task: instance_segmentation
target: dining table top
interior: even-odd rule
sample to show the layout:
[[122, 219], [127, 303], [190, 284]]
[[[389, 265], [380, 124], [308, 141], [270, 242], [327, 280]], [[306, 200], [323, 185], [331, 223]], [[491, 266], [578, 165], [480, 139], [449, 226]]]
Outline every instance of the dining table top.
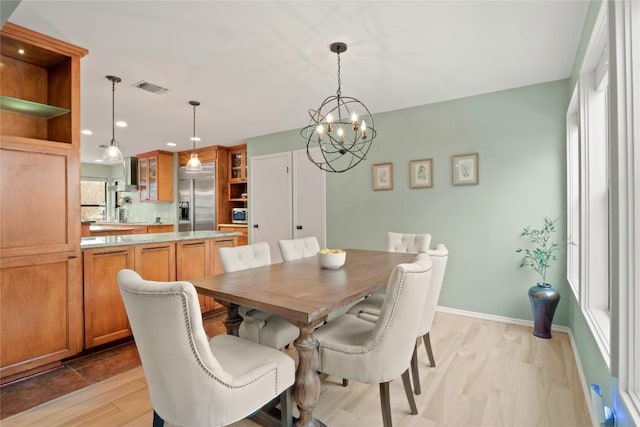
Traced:
[[316, 256], [293, 261], [273, 264], [250, 269], [190, 280], [199, 293], [213, 297], [220, 302], [242, 305], [280, 315], [291, 322], [300, 325], [308, 325], [325, 319], [330, 312], [368, 295], [381, 288], [385, 288], [391, 272], [397, 264], [413, 262], [414, 254], [354, 249], [346, 249], [346, 263], [339, 269], [326, 269], [319, 267]]

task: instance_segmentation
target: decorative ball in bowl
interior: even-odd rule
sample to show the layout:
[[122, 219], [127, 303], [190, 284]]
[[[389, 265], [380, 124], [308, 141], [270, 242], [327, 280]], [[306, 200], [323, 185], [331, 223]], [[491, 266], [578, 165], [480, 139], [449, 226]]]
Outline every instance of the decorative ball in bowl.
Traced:
[[328, 249], [324, 248], [319, 251], [317, 257], [319, 266], [326, 269], [337, 269], [341, 268], [344, 264], [346, 260], [346, 252], [340, 249]]

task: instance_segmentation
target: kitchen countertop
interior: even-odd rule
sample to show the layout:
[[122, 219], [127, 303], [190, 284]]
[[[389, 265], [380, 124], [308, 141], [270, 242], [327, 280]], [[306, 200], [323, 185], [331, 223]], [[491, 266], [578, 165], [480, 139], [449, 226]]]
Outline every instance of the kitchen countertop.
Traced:
[[236, 223], [233, 223], [229, 224], [218, 224], [218, 226], [236, 227], [248, 227], [248, 225], [246, 224]]
[[186, 232], [175, 232], [163, 233], [139, 234], [108, 236], [82, 237], [80, 245], [81, 249], [98, 248], [104, 248], [114, 246], [122, 246], [164, 242], [188, 240], [240, 236], [241, 233], [235, 232], [201, 231], [190, 231]]
[[134, 230], [134, 226], [132, 225], [120, 224], [91, 224], [90, 226], [90, 230], [95, 232], [96, 231], [119, 231]]
[[91, 222], [90, 225], [93, 226], [139, 226], [162, 225], [173, 225], [173, 222], [115, 222], [117, 221], [109, 222], [105, 221], [105, 222], [99, 221], [101, 222]]

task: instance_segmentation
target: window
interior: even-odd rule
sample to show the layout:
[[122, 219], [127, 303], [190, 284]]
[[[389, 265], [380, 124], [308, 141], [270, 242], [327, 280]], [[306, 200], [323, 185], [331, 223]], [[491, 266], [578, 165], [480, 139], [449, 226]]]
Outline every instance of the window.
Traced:
[[571, 243], [567, 251], [567, 277], [593, 335], [606, 362], [610, 364], [610, 311], [609, 230], [610, 218], [608, 153], [609, 149], [609, 65], [607, 11], [606, 3], [603, 3], [587, 48], [576, 88], [571, 99], [567, 115], [567, 196], [568, 230]]
[[81, 221], [92, 220], [100, 220], [105, 219], [107, 188], [107, 182], [103, 179], [95, 179], [83, 178], [80, 183], [81, 207]]
[[640, 43], [640, 1], [609, 1], [611, 33], [611, 139], [612, 143], [611, 158], [612, 191], [611, 266], [612, 288], [611, 309], [613, 326], [612, 359], [612, 377], [617, 378], [621, 399], [633, 420], [626, 423], [640, 425], [640, 332], [640, 268], [638, 261], [640, 254]]

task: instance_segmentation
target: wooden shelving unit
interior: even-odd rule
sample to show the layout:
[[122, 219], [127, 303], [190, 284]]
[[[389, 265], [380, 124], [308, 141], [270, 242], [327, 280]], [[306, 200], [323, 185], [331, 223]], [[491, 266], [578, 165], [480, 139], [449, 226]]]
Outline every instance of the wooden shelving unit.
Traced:
[[58, 366], [61, 360], [81, 351], [83, 338], [82, 289], [82, 268], [80, 248], [79, 182], [80, 112], [80, 59], [89, 51], [8, 22], [0, 30], [0, 135], [2, 142], [0, 149], [0, 267], [2, 279], [0, 283], [0, 362], [0, 375], [3, 383]]

